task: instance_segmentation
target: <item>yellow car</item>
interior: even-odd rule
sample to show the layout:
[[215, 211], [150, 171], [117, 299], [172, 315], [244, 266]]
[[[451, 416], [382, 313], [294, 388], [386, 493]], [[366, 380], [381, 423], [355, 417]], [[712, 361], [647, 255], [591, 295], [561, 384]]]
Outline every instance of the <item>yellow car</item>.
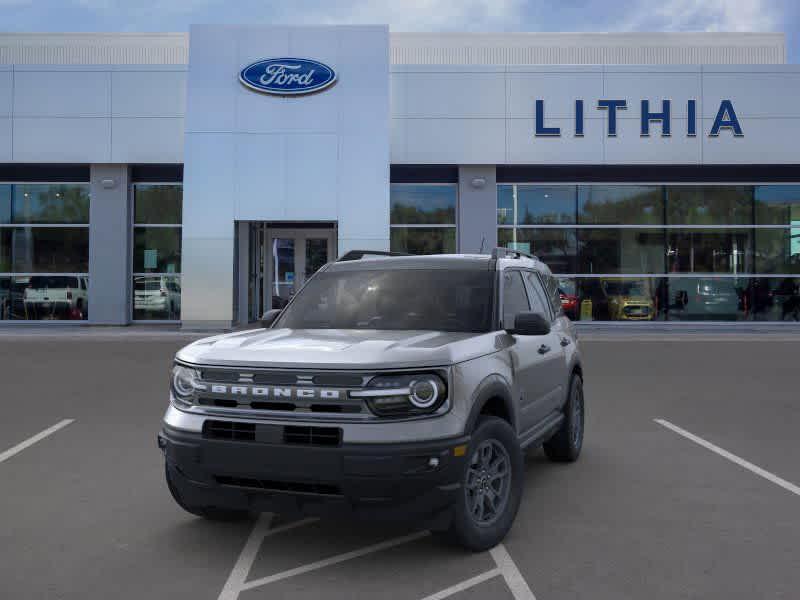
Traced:
[[618, 279], [606, 279], [601, 281], [601, 286], [608, 311], [608, 319], [613, 320], [652, 320], [655, 315], [655, 306], [649, 280], [620, 278]]

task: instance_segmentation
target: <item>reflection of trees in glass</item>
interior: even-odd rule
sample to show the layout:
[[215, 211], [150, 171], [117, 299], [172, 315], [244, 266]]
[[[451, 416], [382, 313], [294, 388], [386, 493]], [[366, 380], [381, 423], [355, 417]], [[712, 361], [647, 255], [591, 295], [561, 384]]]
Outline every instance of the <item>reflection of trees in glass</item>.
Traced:
[[390, 189], [391, 201], [391, 224], [455, 224], [455, 211], [457, 192], [455, 184], [439, 185], [392, 184]]
[[667, 186], [667, 223], [676, 225], [681, 224], [699, 225], [704, 224], [752, 224], [753, 214], [754, 190], [753, 186]]
[[627, 185], [625, 186], [579, 186], [579, 222], [589, 224], [661, 224], [663, 220], [663, 188], [659, 186], [643, 186]]
[[455, 228], [435, 228], [427, 229], [405, 228], [391, 228], [391, 251], [402, 252], [413, 254], [428, 254], [455, 253]]
[[157, 185], [153, 184], [137, 184], [134, 189], [134, 222], [138, 224], [182, 224], [182, 185], [176, 184]]
[[576, 186], [543, 186], [521, 185], [517, 187], [517, 224], [521, 225], [544, 224], [575, 223], [576, 198]]
[[391, 212], [391, 224], [455, 224], [455, 211], [454, 207], [440, 207], [432, 209], [425, 209], [415, 206], [393, 204]]
[[88, 184], [69, 185], [65, 184], [21, 184], [14, 186], [11, 211], [12, 221], [16, 223], [49, 224], [74, 223], [89, 224], [89, 188]]

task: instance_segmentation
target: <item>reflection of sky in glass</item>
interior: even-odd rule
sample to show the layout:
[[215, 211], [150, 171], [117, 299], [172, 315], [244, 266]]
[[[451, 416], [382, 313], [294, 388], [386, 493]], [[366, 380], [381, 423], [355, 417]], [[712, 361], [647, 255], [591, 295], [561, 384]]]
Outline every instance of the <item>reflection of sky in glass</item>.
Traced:
[[800, 254], [800, 220], [794, 220], [791, 222], [792, 226], [791, 230], [790, 255], [796, 255]]
[[418, 186], [410, 185], [391, 185], [391, 202], [393, 207], [397, 205], [409, 206], [426, 211], [455, 207], [456, 199], [456, 185], [445, 185], [441, 186], [433, 185]]

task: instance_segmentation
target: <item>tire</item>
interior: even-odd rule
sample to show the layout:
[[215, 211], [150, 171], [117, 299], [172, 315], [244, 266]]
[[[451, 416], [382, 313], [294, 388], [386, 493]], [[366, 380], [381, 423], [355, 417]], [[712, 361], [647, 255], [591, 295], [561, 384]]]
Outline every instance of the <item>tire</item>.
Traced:
[[252, 515], [249, 511], [228, 509], [212, 506], [197, 506], [187, 502], [180, 494], [172, 479], [169, 467], [165, 463], [165, 476], [168, 488], [175, 502], [185, 511], [196, 516], [215, 521], [241, 521], [251, 519]]
[[543, 445], [545, 454], [552, 462], [573, 462], [578, 459], [581, 452], [584, 436], [585, 411], [582, 379], [580, 375], [574, 374], [570, 382], [569, 395], [564, 410], [565, 418], [559, 430]]
[[[502, 541], [512, 526], [522, 497], [524, 470], [523, 458], [515, 430], [506, 422], [498, 417], [480, 417], [470, 441], [461, 481], [462, 485], [458, 492], [449, 529], [442, 533], [447, 539], [469, 550], [477, 552], [488, 550]], [[501, 474], [504, 468], [500, 467], [499, 479], [486, 480], [487, 475], [491, 477], [491, 469], [481, 469], [485, 465], [496, 464], [501, 461], [506, 465], [505, 478]]]

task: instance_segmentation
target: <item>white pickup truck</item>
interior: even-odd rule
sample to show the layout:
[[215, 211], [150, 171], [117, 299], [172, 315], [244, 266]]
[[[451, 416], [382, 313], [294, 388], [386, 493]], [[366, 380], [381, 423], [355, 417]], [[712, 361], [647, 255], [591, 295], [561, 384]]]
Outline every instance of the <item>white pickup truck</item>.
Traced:
[[86, 318], [86, 314], [88, 303], [88, 291], [87, 278], [78, 276], [46, 275], [35, 275], [30, 277], [30, 281], [24, 291], [23, 298], [26, 319], [82, 319]]

